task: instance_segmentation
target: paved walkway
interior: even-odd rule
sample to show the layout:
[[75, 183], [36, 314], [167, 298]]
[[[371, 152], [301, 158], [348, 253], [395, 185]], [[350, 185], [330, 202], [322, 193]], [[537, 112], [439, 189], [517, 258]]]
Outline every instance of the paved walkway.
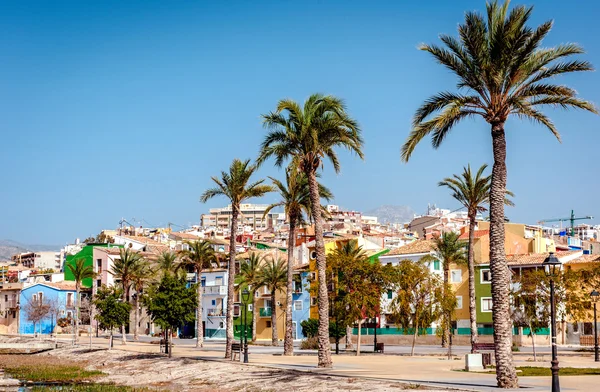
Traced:
[[[469, 348], [456, 348], [461, 356], [449, 361], [443, 355], [444, 349], [429, 346], [428, 350], [433, 355], [412, 357], [397, 354], [404, 350], [388, 350], [387, 346], [385, 351], [397, 351], [396, 355], [366, 353], [358, 357], [349, 354], [333, 355], [334, 366], [330, 369], [316, 369], [316, 355], [299, 355], [288, 357], [282, 356], [282, 347], [249, 346], [250, 365], [317, 373], [326, 375], [363, 378], [410, 383], [443, 388], [478, 391], [498, 391], [494, 374], [461, 372], [464, 367], [464, 354]], [[196, 348], [194, 342], [175, 339], [174, 344], [173, 356], [222, 361], [224, 353], [224, 343], [206, 343], [202, 349]], [[560, 381], [562, 391], [594, 391], [600, 389], [600, 376], [561, 376]], [[579, 355], [573, 352], [568, 352], [559, 358], [561, 367], [600, 367], [600, 363], [594, 362], [590, 352]], [[550, 391], [550, 377], [521, 377], [520, 382], [521, 389], [526, 388], [531, 391]], [[159, 345], [146, 342], [129, 342], [125, 345], [121, 345], [120, 340], [115, 338], [115, 349], [137, 352], [159, 352]], [[550, 367], [548, 352], [543, 354], [543, 360], [533, 364], [530, 353], [515, 353], [516, 366], [529, 366]], [[107, 346], [107, 338], [93, 338], [93, 345], [98, 347]], [[84, 345], [89, 341], [83, 336], [79, 344]], [[296, 349], [296, 353], [305, 354], [305, 351]]]

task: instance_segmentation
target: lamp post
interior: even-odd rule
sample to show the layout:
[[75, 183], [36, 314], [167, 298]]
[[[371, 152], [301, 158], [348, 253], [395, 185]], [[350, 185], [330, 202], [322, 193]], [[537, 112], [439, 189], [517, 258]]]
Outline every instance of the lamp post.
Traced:
[[546, 274], [550, 279], [551, 322], [551, 330], [552, 358], [551, 362], [552, 382], [552, 392], [560, 392], [559, 379], [559, 374], [558, 376], [559, 369], [557, 355], [556, 332], [556, 309], [555, 304], [554, 281], [561, 267], [561, 262], [556, 257], [552, 251], [544, 261], [542, 265], [545, 267]]
[[374, 352], [377, 352], [377, 316], [375, 316], [374, 321]]
[[594, 315], [594, 344], [595, 362], [600, 362], [599, 348], [598, 343], [597, 318], [597, 302], [600, 296], [600, 292], [596, 291], [598, 290], [593, 290], [590, 295], [593, 303]]
[[243, 345], [244, 343], [243, 349], [244, 353], [243, 354], [243, 363], [248, 363], [248, 350], [247, 327], [247, 304], [249, 297], [249, 292], [246, 287], [242, 292], [242, 303], [244, 310], [242, 314], [243, 316], [243, 322], [244, 340]]

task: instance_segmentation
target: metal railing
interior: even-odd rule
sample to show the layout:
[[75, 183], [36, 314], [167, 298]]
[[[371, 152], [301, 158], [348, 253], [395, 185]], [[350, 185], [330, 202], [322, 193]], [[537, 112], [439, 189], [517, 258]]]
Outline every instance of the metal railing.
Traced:
[[214, 286], [204, 286], [203, 289], [203, 294], [208, 295], [226, 295], [227, 291], [227, 287], [223, 285], [216, 285]]
[[272, 315], [272, 309], [270, 308], [260, 308], [259, 315], [260, 313], [260, 317], [271, 317]]
[[223, 309], [219, 308], [208, 308], [207, 311], [207, 313], [209, 317], [223, 317], [224, 315]]

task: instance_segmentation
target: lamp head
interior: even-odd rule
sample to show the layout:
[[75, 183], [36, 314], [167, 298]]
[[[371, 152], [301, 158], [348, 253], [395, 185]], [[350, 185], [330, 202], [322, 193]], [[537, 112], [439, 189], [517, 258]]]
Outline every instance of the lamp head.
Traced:
[[244, 302], [244, 303], [248, 301], [249, 297], [249, 292], [247, 288], [244, 288], [242, 292], [242, 298]]
[[551, 277], [555, 277], [558, 273], [562, 264], [554, 254], [554, 252], [550, 252], [549, 255], [544, 261], [542, 265], [544, 266], [547, 276]]
[[597, 302], [599, 300], [600, 296], [600, 292], [594, 289], [590, 294], [590, 295], [592, 302]]

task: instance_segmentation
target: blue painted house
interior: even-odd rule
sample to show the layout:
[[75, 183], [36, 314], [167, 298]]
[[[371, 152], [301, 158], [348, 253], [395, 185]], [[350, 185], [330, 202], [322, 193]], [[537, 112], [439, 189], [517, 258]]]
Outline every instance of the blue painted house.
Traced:
[[294, 329], [294, 339], [304, 339], [305, 337], [303, 333], [302, 334], [301, 322], [308, 319], [310, 316], [310, 305], [311, 297], [309, 291], [309, 285], [308, 278], [310, 274], [307, 267], [296, 269], [294, 276], [294, 292], [292, 297], [293, 301], [292, 308], [292, 317]]
[[[58, 318], [69, 317], [74, 317], [75, 313], [76, 297], [75, 282], [37, 283], [22, 289], [20, 296], [20, 302], [21, 310], [19, 313], [19, 334], [32, 334], [36, 333], [49, 334], [53, 332], [56, 326]], [[28, 308], [29, 304], [40, 304], [51, 306], [56, 311], [49, 311], [47, 315], [35, 325], [35, 332], [34, 329], [34, 323], [28, 319]]]

